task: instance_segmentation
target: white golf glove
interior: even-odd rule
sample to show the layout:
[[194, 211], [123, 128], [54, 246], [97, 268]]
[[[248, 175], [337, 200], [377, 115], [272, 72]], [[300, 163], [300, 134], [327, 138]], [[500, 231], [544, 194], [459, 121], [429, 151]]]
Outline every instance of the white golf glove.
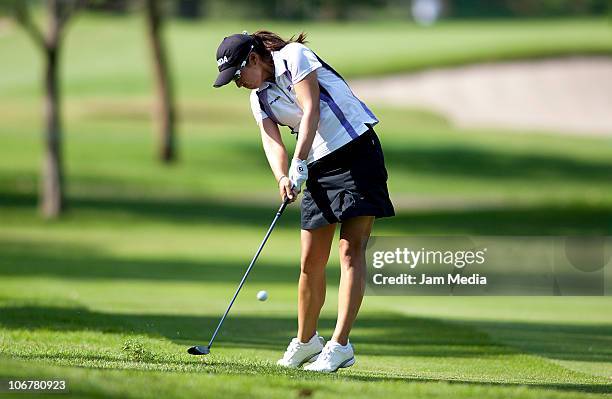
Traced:
[[297, 193], [301, 193], [301, 188], [308, 178], [308, 170], [307, 165], [305, 161], [297, 158], [294, 158], [291, 163], [289, 170], [289, 178], [293, 184], [293, 188]]

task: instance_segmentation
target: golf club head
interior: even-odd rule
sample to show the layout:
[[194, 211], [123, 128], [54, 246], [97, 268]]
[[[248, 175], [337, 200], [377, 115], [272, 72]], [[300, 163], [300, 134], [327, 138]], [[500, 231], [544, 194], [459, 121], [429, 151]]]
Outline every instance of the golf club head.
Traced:
[[192, 355], [206, 355], [210, 353], [210, 348], [207, 346], [194, 346], [188, 349], [188, 353]]

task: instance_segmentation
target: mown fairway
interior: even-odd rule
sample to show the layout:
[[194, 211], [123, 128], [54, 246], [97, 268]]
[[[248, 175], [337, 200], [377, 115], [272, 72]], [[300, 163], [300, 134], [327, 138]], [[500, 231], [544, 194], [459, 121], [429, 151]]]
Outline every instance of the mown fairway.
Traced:
[[[0, 37], [0, 350], [0, 377], [65, 377], [73, 394], [83, 397], [246, 397], [341, 397], [454, 397], [555, 398], [600, 396], [612, 393], [612, 301], [605, 297], [498, 298], [368, 297], [351, 339], [356, 349], [357, 365], [330, 377], [277, 368], [274, 364], [295, 332], [296, 284], [299, 268], [299, 210], [294, 204], [283, 217], [225, 325], [211, 356], [197, 359], [184, 353], [188, 346], [207, 341], [280, 202], [248, 106], [247, 91], [210, 89], [215, 70], [214, 53], [218, 41], [229, 32], [266, 27], [288, 34], [304, 29], [310, 33], [311, 47], [343, 73], [354, 76], [481, 60], [584, 52], [610, 54], [610, 28], [604, 20], [515, 23], [445, 24], [427, 31], [403, 24], [285, 25], [252, 22], [171, 24], [167, 37], [175, 74], [181, 117], [179, 163], [165, 168], [154, 161], [155, 137], [152, 133], [150, 67], [141, 19], [82, 16], [68, 33], [63, 61], [65, 154], [70, 209], [61, 221], [41, 222], [36, 212], [36, 194], [41, 156], [40, 59], [23, 33], [11, 26]], [[612, 234], [612, 151], [611, 140], [485, 130], [458, 130], [436, 115], [419, 110], [372, 107], [382, 121], [378, 128], [390, 173], [389, 187], [399, 216], [375, 224], [375, 235], [444, 234]], [[328, 338], [334, 326], [338, 264], [334, 251], [328, 270], [328, 295], [319, 331]], [[271, 298], [263, 304], [254, 298], [258, 290], [267, 289]], [[399, 53], [382, 44], [386, 38], [402, 45]], [[356, 48], [369, 50], [367, 56], [354, 56]], [[289, 148], [294, 139], [284, 130]]]

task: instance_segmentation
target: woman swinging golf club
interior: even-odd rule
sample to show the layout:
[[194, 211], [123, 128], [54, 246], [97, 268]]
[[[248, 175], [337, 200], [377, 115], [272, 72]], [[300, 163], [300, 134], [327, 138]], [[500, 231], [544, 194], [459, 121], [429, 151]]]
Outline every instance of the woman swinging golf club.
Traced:
[[[232, 81], [239, 87], [251, 89], [250, 100], [252, 111], [260, 129], [264, 151], [278, 184], [281, 198], [295, 201], [305, 182], [301, 204], [301, 271], [299, 282], [297, 337], [292, 339], [279, 365], [296, 368], [306, 363], [305, 370], [332, 372], [355, 363], [354, 351], [349, 341], [349, 334], [363, 299], [365, 284], [365, 249], [375, 218], [393, 216], [394, 210], [386, 185], [387, 177], [381, 145], [372, 127], [379, 122], [374, 114], [356, 97], [341, 76], [305, 45], [305, 33], [286, 41], [273, 32], [259, 31], [250, 35], [245, 32], [226, 37], [217, 49], [218, 77], [213, 87], [220, 87]], [[341, 275], [338, 297], [338, 316], [334, 333], [328, 342], [318, 335], [316, 329], [326, 290], [325, 269], [337, 223], [341, 223], [339, 247]], [[287, 154], [278, 125], [289, 127], [297, 136], [297, 143], [289, 168]]]

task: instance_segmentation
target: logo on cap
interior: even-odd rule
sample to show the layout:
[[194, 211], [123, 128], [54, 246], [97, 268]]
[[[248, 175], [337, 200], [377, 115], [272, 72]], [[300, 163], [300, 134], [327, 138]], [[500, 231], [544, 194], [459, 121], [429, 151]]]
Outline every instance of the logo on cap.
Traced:
[[228, 60], [227, 56], [222, 57], [224, 58], [219, 58], [217, 61], [217, 63], [218, 67], [219, 67], [225, 63], [230, 61]]

